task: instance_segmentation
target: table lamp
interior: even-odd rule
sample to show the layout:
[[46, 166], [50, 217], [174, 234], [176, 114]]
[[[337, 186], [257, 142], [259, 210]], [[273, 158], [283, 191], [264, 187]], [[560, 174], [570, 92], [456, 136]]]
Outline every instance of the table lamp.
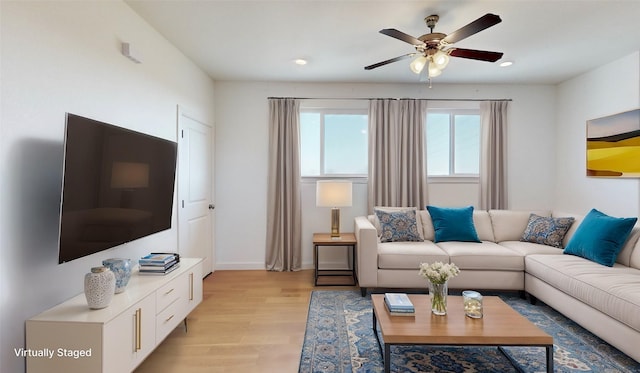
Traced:
[[340, 211], [339, 207], [348, 207], [352, 206], [352, 185], [351, 181], [331, 180], [317, 180], [316, 197], [316, 205], [319, 207], [331, 207], [331, 237], [334, 239], [340, 239]]

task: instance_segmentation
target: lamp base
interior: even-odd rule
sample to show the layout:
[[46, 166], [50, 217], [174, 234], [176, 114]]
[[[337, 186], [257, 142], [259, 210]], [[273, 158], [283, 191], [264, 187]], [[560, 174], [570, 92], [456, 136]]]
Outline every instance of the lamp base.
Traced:
[[340, 239], [340, 209], [335, 207], [331, 209], [331, 235], [332, 239]]

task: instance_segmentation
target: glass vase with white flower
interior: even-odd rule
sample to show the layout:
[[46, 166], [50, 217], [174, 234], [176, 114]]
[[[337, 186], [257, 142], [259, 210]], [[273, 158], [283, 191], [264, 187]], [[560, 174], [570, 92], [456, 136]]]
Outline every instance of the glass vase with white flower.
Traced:
[[432, 312], [437, 315], [446, 315], [447, 307], [448, 281], [459, 274], [460, 270], [455, 264], [451, 263], [433, 262], [435, 263], [421, 263], [420, 266], [419, 274], [428, 280], [429, 288], [429, 293], [431, 300]]

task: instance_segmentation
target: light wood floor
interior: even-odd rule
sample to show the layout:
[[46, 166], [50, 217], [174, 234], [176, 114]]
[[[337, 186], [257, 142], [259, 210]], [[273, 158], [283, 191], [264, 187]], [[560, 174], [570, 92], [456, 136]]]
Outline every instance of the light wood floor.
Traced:
[[260, 271], [216, 271], [204, 280], [204, 301], [188, 316], [188, 333], [181, 324], [167, 338], [137, 369], [136, 373], [246, 372], [297, 372], [304, 337], [310, 294], [313, 289], [336, 290], [357, 288], [344, 286], [313, 287], [313, 270], [294, 272], [272, 272]]

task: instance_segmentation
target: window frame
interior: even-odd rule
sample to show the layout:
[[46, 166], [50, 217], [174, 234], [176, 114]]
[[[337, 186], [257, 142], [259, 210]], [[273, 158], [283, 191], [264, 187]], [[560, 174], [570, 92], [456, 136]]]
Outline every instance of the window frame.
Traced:
[[[449, 114], [449, 171], [448, 175], [427, 175], [428, 182], [433, 183], [475, 183], [479, 182], [480, 174], [480, 152], [478, 158], [479, 166], [479, 170], [478, 174], [460, 173], [455, 173], [455, 115], [476, 115], [480, 117], [480, 108], [428, 108], [427, 111], [425, 121], [425, 126], [428, 126], [428, 114]], [[425, 128], [425, 141], [427, 141], [427, 128]], [[480, 124], [480, 137], [479, 139], [481, 147], [481, 121]]]
[[[339, 179], [350, 179], [354, 181], [368, 179], [368, 164], [369, 160], [367, 158], [367, 172], [363, 174], [333, 174], [325, 172], [325, 116], [328, 115], [342, 114], [347, 115], [364, 115], [368, 117], [368, 109], [364, 108], [336, 108], [314, 107], [304, 107], [299, 110], [300, 114], [307, 113], [316, 113], [320, 114], [320, 175], [301, 175], [301, 179], [306, 180]], [[368, 140], [369, 132], [367, 127], [367, 150], [369, 145]], [[302, 125], [301, 120], [299, 125]]]

